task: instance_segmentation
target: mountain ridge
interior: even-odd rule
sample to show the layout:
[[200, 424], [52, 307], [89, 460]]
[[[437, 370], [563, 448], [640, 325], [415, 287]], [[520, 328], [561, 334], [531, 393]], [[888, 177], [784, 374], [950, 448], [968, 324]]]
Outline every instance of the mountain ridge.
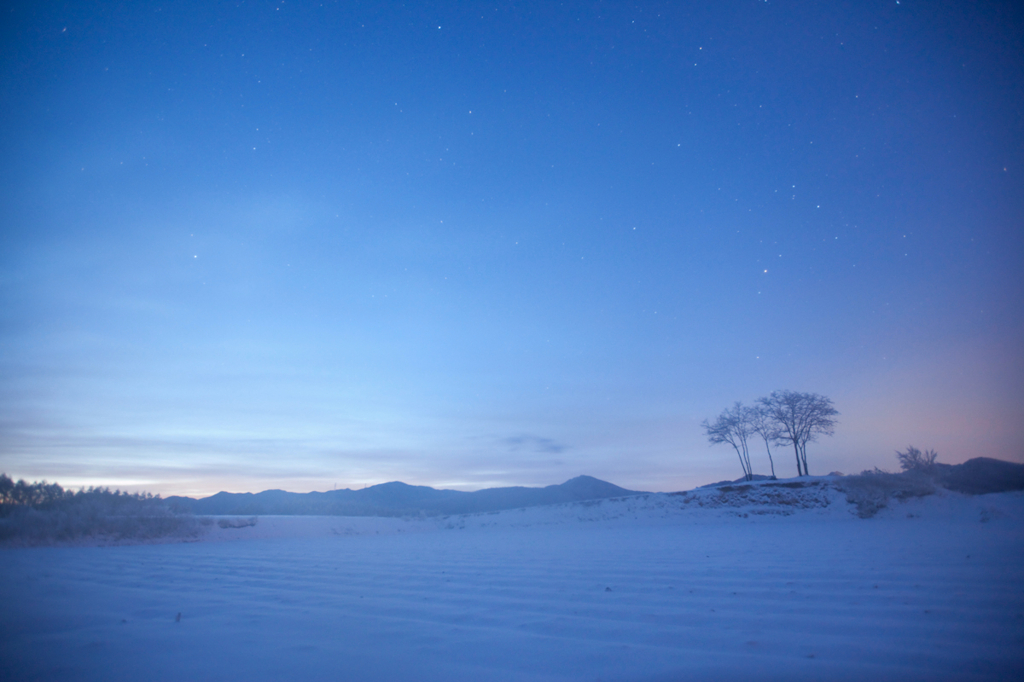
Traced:
[[316, 515], [367, 516], [446, 515], [485, 512], [578, 501], [637, 495], [644, 492], [629, 490], [590, 476], [580, 475], [561, 484], [538, 487], [517, 486], [485, 489], [469, 492], [412, 485], [399, 481], [392, 481], [356, 490], [347, 488], [322, 492], [292, 493], [277, 488], [255, 493], [232, 493], [221, 491], [204, 499], [175, 496], [166, 498], [172, 508], [197, 514], [216, 515]]

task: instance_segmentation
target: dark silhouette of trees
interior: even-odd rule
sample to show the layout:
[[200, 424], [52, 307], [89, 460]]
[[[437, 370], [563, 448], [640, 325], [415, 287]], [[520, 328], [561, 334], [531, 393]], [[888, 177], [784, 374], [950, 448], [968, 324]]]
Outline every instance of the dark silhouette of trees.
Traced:
[[750, 408], [743, 406], [740, 402], [736, 402], [734, 406], [723, 411], [712, 424], [706, 419], [701, 424], [710, 443], [715, 444], [727, 443], [734, 448], [739, 458], [746, 480], [753, 480], [753, 474], [750, 461], [747, 440], [752, 432], [749, 416]]
[[49, 484], [45, 481], [28, 484], [23, 480], [18, 480], [16, 484], [7, 474], [0, 474], [0, 507], [8, 505], [23, 505], [35, 507], [50, 505], [71, 497], [73, 493], [66, 491], [57, 483]]
[[154, 538], [171, 536], [194, 537], [200, 530], [200, 523], [190, 514], [174, 513], [159, 496], [146, 493], [130, 493], [95, 487], [72, 492], [55, 483], [15, 481], [5, 474], [0, 474], [0, 543], [38, 544], [53, 541], [66, 541], [84, 537], [102, 537], [120, 540], [131, 538]]
[[908, 446], [906, 452], [895, 451], [901, 466], [904, 471], [926, 471], [931, 469], [935, 464], [937, 457], [937, 453], [933, 450], [927, 450], [923, 452], [914, 446]]
[[809, 475], [808, 470], [806, 448], [807, 443], [815, 441], [818, 435], [833, 435], [838, 413], [829, 398], [815, 393], [804, 393], [787, 390], [773, 392], [767, 397], [758, 399], [758, 404], [765, 409], [768, 419], [779, 429], [775, 441], [784, 444], [793, 444], [799, 476]]

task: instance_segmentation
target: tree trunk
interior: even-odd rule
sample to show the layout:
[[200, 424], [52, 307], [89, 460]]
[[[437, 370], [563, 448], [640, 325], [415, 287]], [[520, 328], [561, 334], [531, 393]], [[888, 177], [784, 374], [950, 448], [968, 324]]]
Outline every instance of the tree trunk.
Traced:
[[744, 461], [743, 455], [738, 447], [734, 446], [741, 464], [741, 468], [743, 469], [745, 479], [750, 481], [750, 476], [748, 470], [747, 465]]
[[770, 462], [771, 472], [772, 478], [775, 479], [776, 477], [773, 460], [770, 450], [770, 447], [766, 439], [766, 447]]
[[804, 475], [801, 464], [799, 444], [795, 438], [793, 441], [795, 451], [796, 461], [798, 469], [798, 476], [802, 476]]

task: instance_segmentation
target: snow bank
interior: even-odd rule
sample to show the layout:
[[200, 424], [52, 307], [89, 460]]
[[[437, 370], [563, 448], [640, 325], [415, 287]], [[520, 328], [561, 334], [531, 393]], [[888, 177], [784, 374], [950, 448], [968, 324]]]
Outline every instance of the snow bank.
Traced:
[[893, 498], [865, 519], [835, 478], [820, 478], [800, 487], [765, 483], [440, 518], [259, 517], [255, 525], [213, 523], [204, 541], [178, 544], [85, 548], [0, 549], [0, 667], [9, 679], [76, 680], [708, 680], [1019, 680], [1024, 672], [1024, 599], [1019, 578], [1024, 559], [1024, 495], [1015, 492], [971, 497], [940, 490], [928, 495]]
[[606, 527], [698, 524], [717, 519], [794, 516], [838, 519], [927, 515], [929, 519], [974, 518], [1014, 518], [1024, 523], [1020, 505], [1016, 503], [1022, 493], [969, 496], [945, 490], [924, 479], [895, 475], [835, 476], [729, 484], [678, 493], [651, 493], [521, 509], [435, 517], [260, 516], [255, 526], [238, 529], [213, 529], [199, 538], [205, 542], [297, 537], [318, 537], [421, 533], [443, 530], [522, 528], [598, 524]]

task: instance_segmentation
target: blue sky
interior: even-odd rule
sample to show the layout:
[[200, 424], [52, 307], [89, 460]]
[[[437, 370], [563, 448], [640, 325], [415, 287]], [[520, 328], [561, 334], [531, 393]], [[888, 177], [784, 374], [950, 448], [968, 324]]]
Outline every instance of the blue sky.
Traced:
[[[809, 448], [810, 473], [896, 467], [893, 451], [912, 443], [954, 463], [982, 455], [1024, 462], [1024, 312], [1020, 263], [1024, 262], [1022, 14], [1008, 3], [741, 1], [715, 3], [419, 3], [331, 2], [11, 3], [4, 7], [0, 81], [0, 468], [13, 476], [191, 494], [266, 489], [319, 490], [395, 480], [456, 488], [551, 484], [584, 472], [635, 489], [674, 490], [741, 474], [730, 450], [709, 447], [698, 424], [732, 403], [787, 388], [831, 396], [841, 414], [836, 435]], [[782, 455], [779, 475], [795, 475], [795, 464]], [[754, 471], [767, 471], [767, 458], [755, 448]]]

